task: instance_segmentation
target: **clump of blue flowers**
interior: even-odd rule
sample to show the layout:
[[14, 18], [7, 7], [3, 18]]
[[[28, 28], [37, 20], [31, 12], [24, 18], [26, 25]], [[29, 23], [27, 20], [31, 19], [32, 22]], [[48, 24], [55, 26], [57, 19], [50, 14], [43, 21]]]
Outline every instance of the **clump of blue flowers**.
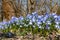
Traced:
[[59, 28], [60, 30], [60, 14], [59, 16], [55, 13], [50, 14], [48, 13], [47, 13], [43, 15], [38, 15], [38, 13], [36, 12], [31, 13], [33, 14], [27, 14], [27, 16], [25, 17], [21, 16], [18, 18], [14, 16], [12, 17], [10, 21], [6, 22], [7, 21], [0, 22], [0, 30], [4, 31], [2, 32], [7, 32], [11, 31], [15, 33], [17, 32], [22, 35], [24, 35], [29, 32], [33, 33], [31, 34], [41, 33], [39, 34], [44, 36], [47, 35], [51, 32], [55, 30], [56, 32]]

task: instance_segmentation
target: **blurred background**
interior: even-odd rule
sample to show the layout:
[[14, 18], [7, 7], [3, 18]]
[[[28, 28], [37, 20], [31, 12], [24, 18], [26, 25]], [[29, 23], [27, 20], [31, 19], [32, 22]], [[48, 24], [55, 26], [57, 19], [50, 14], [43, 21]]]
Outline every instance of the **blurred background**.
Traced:
[[0, 0], [0, 21], [6, 20], [10, 20], [11, 17], [14, 16], [18, 17], [22, 15], [22, 16], [26, 16], [29, 12], [30, 15], [32, 12], [36, 12], [40, 15], [44, 15], [46, 12], [49, 13], [57, 13], [59, 16], [60, 10], [60, 0]]

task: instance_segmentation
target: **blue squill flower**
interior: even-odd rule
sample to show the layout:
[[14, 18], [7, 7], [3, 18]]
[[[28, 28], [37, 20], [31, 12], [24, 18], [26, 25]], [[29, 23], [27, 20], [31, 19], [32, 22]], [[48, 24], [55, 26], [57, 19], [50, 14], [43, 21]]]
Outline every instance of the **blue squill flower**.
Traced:
[[0, 22], [0, 26], [3, 30], [4, 29], [8, 27], [8, 22], [4, 21], [2, 22]]
[[32, 22], [36, 22], [36, 18], [34, 17], [30, 20], [32, 20]]
[[7, 22], [5, 21], [1, 22], [4, 23], [2, 25], [5, 29], [9, 27], [11, 25]]
[[44, 16], [43, 20], [44, 24], [48, 18], [48, 16]]
[[41, 22], [41, 19], [37, 19], [36, 22]]
[[35, 19], [32, 19], [32, 22], [35, 22]]
[[37, 26], [41, 26], [39, 25], [42, 24], [41, 20], [39, 19], [37, 19], [36, 22]]
[[4, 26], [0, 25], [0, 29], [4, 29]]
[[18, 21], [18, 18], [13, 16], [10, 21], [10, 23], [13, 23]]
[[54, 16], [52, 17], [57, 18], [58, 17], [56, 13], [52, 13], [51, 16]]
[[37, 20], [39, 21], [43, 21], [43, 15], [38, 15]]
[[35, 16], [37, 13], [38, 12], [34, 12], [31, 14]]
[[41, 18], [41, 22], [45, 22], [44, 18]]
[[36, 21], [37, 24], [41, 24], [42, 23], [40, 18], [39, 17]]
[[60, 22], [57, 21], [55, 22], [58, 26]]
[[52, 13], [51, 16], [55, 16], [56, 14], [57, 13]]
[[50, 13], [45, 13], [44, 17], [48, 18], [52, 16], [51, 15]]
[[49, 18], [50, 15], [46, 15], [43, 17], [48, 18]]
[[60, 28], [60, 26], [59, 25], [55, 25], [56, 28]]
[[3, 24], [1, 25], [8, 25], [8, 22], [4, 21], [2, 22]]
[[0, 25], [3, 25], [3, 22], [0, 22]]
[[8, 24], [13, 24], [14, 22], [15, 21], [12, 20], [8, 21]]
[[37, 24], [38, 25], [42, 24], [43, 23], [38, 21]]
[[51, 21], [46, 21], [46, 24], [51, 25]]
[[60, 21], [60, 17], [59, 15], [57, 20]]
[[9, 24], [12, 24], [10, 23], [12, 22], [8, 21]]
[[59, 16], [55, 15], [52, 17], [56, 18]]
[[46, 14], [43, 16], [48, 16], [49, 18], [50, 14], [49, 13], [44, 13]]
[[45, 28], [49, 30], [50, 28], [50, 27], [47, 23]]
[[37, 19], [41, 19], [43, 17], [40, 15], [38, 15]]
[[24, 18], [25, 17], [21, 16], [20, 15], [19, 20], [24, 20]]
[[29, 14], [25, 17], [28, 19], [32, 19], [32, 15], [30, 14]]
[[55, 20], [55, 22], [60, 20], [57, 18], [53, 19]]
[[37, 17], [38, 15], [38, 13], [37, 12], [33, 12], [32, 15], [33, 16]]
[[15, 20], [19, 18], [16, 18], [18, 17], [12, 16], [11, 20]]
[[16, 21], [14, 20], [10, 20], [9, 23], [10, 24], [14, 23]]

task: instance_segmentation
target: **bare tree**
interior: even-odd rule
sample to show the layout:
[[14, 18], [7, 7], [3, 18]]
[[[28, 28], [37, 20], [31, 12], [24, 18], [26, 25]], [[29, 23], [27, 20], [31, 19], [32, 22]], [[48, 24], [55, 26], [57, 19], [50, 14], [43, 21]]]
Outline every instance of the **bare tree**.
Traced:
[[31, 13], [35, 11], [36, 0], [28, 0], [28, 7], [29, 13]]
[[2, 0], [2, 6], [4, 14], [4, 19], [9, 20], [10, 20], [11, 17], [14, 16], [15, 12], [14, 10], [11, 2], [13, 0]]
[[2, 10], [2, 0], [0, 0], [0, 21], [4, 20], [3, 19], [3, 16], [2, 13], [3, 15]]
[[[58, 5], [56, 4], [54, 6], [52, 6], [52, 0], [40, 0], [38, 2], [36, 2], [37, 0], [27, 0], [27, 1], [26, 0], [2, 0], [2, 9], [3, 9], [4, 19], [6, 19], [9, 20], [12, 16], [16, 16], [19, 17], [21, 14], [22, 16], [26, 16], [26, 13], [32, 13], [32, 12], [37, 11], [38, 12], [38, 14], [42, 15], [41, 14], [44, 14], [45, 12], [48, 12], [49, 9], [49, 12], [54, 12], [54, 11], [59, 14], [60, 12], [59, 11], [60, 9], [59, 9], [60, 7], [58, 7]], [[26, 1], [27, 4], [25, 5], [25, 3], [24, 4], [21, 2]], [[17, 1], [17, 2], [16, 2]], [[37, 4], [38, 3], [38, 4]], [[25, 7], [26, 6], [26, 7]]]

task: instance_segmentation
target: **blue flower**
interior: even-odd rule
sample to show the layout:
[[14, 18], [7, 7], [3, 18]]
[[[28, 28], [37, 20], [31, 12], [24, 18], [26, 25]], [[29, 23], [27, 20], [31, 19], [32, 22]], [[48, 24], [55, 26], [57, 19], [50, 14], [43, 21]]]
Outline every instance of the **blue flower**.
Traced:
[[30, 14], [29, 13], [26, 17], [26, 18], [31, 19], [32, 19], [32, 15]]
[[43, 16], [47, 18], [51, 17], [51, 14], [47, 13]]
[[51, 16], [54, 16], [52, 17], [57, 18], [58, 17], [56, 13], [52, 13]]
[[55, 22], [58, 26], [60, 22], [57, 21]]
[[3, 24], [1, 25], [8, 25], [8, 22], [4, 21], [2, 22]]
[[36, 22], [36, 20], [34, 16], [31, 20], [33, 21], [31, 22]]
[[56, 14], [57, 13], [52, 13], [51, 16], [55, 16]]
[[46, 21], [46, 25], [47, 24], [51, 25], [51, 21]]
[[35, 19], [32, 19], [32, 22], [35, 22]]
[[36, 15], [37, 13], [38, 12], [33, 12], [32, 15]]
[[36, 22], [37, 26], [39, 27], [42, 23], [40, 19], [37, 19]]
[[56, 18], [59, 16], [56, 15], [52, 17]]
[[7, 28], [8, 26], [8, 22], [2, 21], [4, 22], [0, 22], [0, 28], [3, 29]]
[[0, 29], [4, 29], [5, 28], [1, 25], [0, 24]]
[[21, 16], [20, 15], [19, 20], [24, 20], [24, 18], [25, 17]]
[[45, 28], [49, 30], [50, 28], [50, 27], [47, 23]]
[[38, 15], [37, 20], [39, 21], [43, 21], [43, 15]]
[[56, 28], [60, 29], [60, 26], [59, 25], [55, 25]]
[[39, 25], [43, 23], [38, 21], [37, 24]]
[[18, 18], [14, 16], [10, 19], [13, 20], [17, 20]]
[[48, 18], [49, 18], [50, 15], [46, 15], [43, 17]]
[[57, 20], [60, 21], [60, 17], [59, 15]]
[[1, 22], [4, 23], [2, 25], [4, 28], [5, 29], [9, 27], [11, 25], [7, 22], [5, 21]]
[[10, 20], [9, 23], [10, 24], [15, 22], [15, 20]]
[[40, 19], [43, 17], [40, 15], [39, 14], [37, 18]]
[[57, 18], [55, 18], [55, 21], [59, 21], [59, 19]]
[[9, 22], [12, 23], [19, 21], [18, 20], [18, 18], [13, 16]]
[[45, 22], [44, 18], [41, 18], [41, 22]]
[[32, 15], [33, 16], [37, 17], [38, 15], [38, 13], [37, 12], [33, 12]]
[[48, 16], [46, 16], [43, 18], [43, 22], [47, 22], [46, 21], [48, 18]]
[[49, 16], [49, 13], [45, 13], [45, 15]]
[[0, 25], [3, 25], [3, 22], [0, 22]]
[[37, 19], [36, 22], [41, 22], [41, 20], [39, 19]]

